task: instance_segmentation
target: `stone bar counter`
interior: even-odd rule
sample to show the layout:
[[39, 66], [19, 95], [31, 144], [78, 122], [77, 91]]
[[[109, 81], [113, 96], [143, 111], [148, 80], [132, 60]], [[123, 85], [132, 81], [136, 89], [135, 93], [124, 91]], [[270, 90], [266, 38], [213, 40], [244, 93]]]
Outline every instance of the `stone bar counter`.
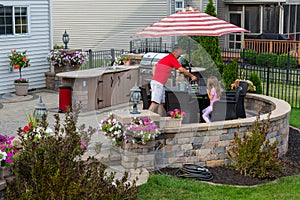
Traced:
[[129, 102], [130, 90], [134, 85], [139, 83], [139, 73], [138, 66], [134, 65], [130, 66], [122, 66], [99, 68], [91, 69], [59, 73], [55, 76], [62, 78], [62, 86], [72, 86], [72, 103], [81, 102], [83, 110], [93, 110], [102, 108], [127, 102]]

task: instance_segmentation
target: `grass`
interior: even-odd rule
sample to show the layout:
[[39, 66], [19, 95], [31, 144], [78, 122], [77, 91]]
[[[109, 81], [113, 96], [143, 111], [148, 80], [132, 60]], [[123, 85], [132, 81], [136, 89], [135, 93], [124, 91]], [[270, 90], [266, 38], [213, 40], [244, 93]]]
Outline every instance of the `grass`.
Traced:
[[300, 109], [292, 109], [290, 115], [290, 125], [296, 127], [300, 129], [300, 122], [299, 118], [300, 114]]
[[202, 200], [221, 200], [219, 199], [228, 200], [240, 199], [259, 200], [268, 200], [270, 199], [275, 200], [284, 199], [295, 200], [299, 198], [300, 188], [300, 176], [296, 175], [291, 177], [286, 177], [282, 178], [277, 182], [273, 182], [257, 186], [247, 187], [238, 187], [222, 185], [212, 185], [194, 180], [178, 179], [174, 177], [158, 175], [151, 175], [147, 183], [147, 184], [141, 186], [138, 195], [138, 199], [156, 200], [157, 199], [164, 200], [162, 199], [183, 200], [195, 200], [193, 199]]
[[[193, 199], [202, 200], [239, 200], [243, 199], [252, 200], [270, 200], [268, 199], [277, 200], [285, 199], [294, 200], [299, 199], [300, 189], [300, 175], [296, 175], [289, 177], [280, 178], [278, 182], [272, 182], [265, 184], [249, 187], [238, 187], [223, 185], [212, 185], [193, 180], [185, 179], [180, 179], [164, 175], [150, 175], [148, 182], [139, 188], [138, 199], [156, 200], [157, 199], [162, 200], [166, 199], [179, 200], [195, 200]], [[300, 109], [292, 109], [290, 116], [290, 125], [300, 128], [300, 122], [299, 117], [300, 113]]]

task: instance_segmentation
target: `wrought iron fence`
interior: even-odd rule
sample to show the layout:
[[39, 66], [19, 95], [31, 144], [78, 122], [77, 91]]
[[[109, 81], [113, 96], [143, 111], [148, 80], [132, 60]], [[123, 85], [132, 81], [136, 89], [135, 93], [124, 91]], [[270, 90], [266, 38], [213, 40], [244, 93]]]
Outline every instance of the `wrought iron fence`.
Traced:
[[87, 69], [103, 67], [108, 66], [112, 66], [115, 59], [119, 57], [121, 54], [126, 53], [123, 49], [121, 50], [109, 49], [111, 50], [102, 50], [94, 51], [90, 49], [91, 50], [86, 51], [88, 58], [87, 62], [80, 68], [83, 69]]
[[[300, 79], [300, 68], [298, 64], [295, 64], [295, 60], [299, 60], [299, 56], [295, 58], [288, 54], [280, 59], [277, 54], [276, 62], [263, 62], [264, 65], [258, 65], [257, 60], [257, 56], [252, 58], [251, 50], [236, 50], [222, 49], [222, 57], [225, 64], [233, 61], [234, 57], [238, 59], [239, 67], [240, 76], [243, 69], [245, 72], [246, 78], [250, 76], [251, 73], [256, 73], [262, 81], [262, 91], [264, 95], [270, 96], [287, 101], [294, 108], [300, 108], [300, 91], [299, 87]], [[98, 67], [111, 66], [114, 60], [124, 53], [128, 53], [122, 50], [109, 49], [111, 50], [92, 51], [92, 50], [87, 51], [89, 59], [81, 69], [97, 68]], [[143, 52], [159, 52], [170, 51], [165, 43], [163, 46], [161, 39], [147, 39], [149, 40], [140, 41], [139, 50], [134, 49], [135, 44], [131, 41], [130, 48], [130, 52], [140, 53]], [[264, 60], [271, 60], [268, 55], [262, 59]], [[273, 66], [269, 63], [274, 64]]]
[[244, 69], [246, 79], [252, 73], [256, 73], [262, 81], [262, 91], [264, 95], [270, 96], [287, 101], [293, 108], [300, 108], [300, 89], [299, 85], [300, 81], [300, 69], [288, 68], [283, 68], [266, 66], [250, 65], [249, 64], [243, 65], [240, 62], [239, 72], [241, 77], [241, 74]]

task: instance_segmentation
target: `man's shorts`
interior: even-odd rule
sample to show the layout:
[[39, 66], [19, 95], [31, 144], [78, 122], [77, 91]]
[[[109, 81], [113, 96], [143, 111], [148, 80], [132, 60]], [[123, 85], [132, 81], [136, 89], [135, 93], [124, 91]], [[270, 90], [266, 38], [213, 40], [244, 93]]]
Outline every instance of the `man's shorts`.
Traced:
[[165, 103], [165, 90], [164, 86], [160, 83], [154, 80], [151, 80], [150, 84], [151, 86], [151, 101], [153, 101], [159, 104], [161, 103]]

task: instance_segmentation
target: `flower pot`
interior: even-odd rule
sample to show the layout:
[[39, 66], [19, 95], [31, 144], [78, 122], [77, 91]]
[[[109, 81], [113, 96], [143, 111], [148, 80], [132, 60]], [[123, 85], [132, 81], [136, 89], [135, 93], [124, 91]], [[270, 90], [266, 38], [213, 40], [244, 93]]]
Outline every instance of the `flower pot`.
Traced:
[[75, 71], [79, 70], [80, 66], [81, 65], [75, 65], [74, 67], [69, 65], [70, 66], [65, 66], [59, 67], [58, 65], [54, 65], [54, 70], [55, 74], [65, 72], [71, 71]]
[[175, 118], [167, 117], [163, 117], [162, 119], [161, 117], [160, 124], [160, 128], [169, 128], [180, 127], [182, 123], [182, 118]]
[[130, 61], [126, 61], [124, 65], [126, 66], [130, 66]]
[[29, 83], [14, 83], [15, 85], [16, 95], [21, 96], [25, 96], [29, 93], [28, 92]]
[[4, 178], [7, 177], [11, 175], [10, 167], [6, 166], [2, 166], [4, 167], [0, 167], [0, 180], [6, 179]]

